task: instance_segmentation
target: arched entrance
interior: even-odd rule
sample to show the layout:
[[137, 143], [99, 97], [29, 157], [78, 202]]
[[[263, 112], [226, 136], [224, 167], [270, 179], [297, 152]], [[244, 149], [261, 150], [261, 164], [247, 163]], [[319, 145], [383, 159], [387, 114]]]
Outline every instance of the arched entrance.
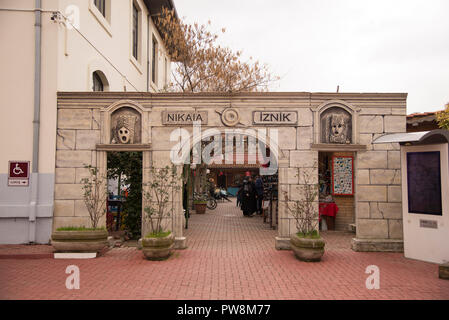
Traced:
[[[260, 228], [277, 229], [279, 221], [278, 208], [278, 173], [276, 151], [270, 150], [277, 147], [276, 140], [266, 136], [265, 132], [257, 132], [253, 130], [232, 130], [215, 128], [214, 130], [208, 130], [199, 136], [192, 136], [189, 141], [184, 138], [184, 145], [180, 145], [180, 151], [185, 145], [192, 146], [189, 154], [185, 153], [183, 158], [184, 168], [184, 180], [183, 205], [186, 212], [186, 222], [185, 229], [189, 228], [189, 218], [195, 215], [195, 222], [199, 221], [201, 213], [199, 202], [205, 198], [212, 199], [218, 203], [216, 207], [209, 207], [205, 214], [218, 215], [224, 217], [234, 217], [238, 220], [246, 216], [259, 217]], [[254, 197], [250, 199], [244, 199], [245, 205], [249, 202], [252, 209], [249, 215], [243, 215], [238, 199], [239, 188], [243, 188], [244, 180], [250, 180], [250, 186]], [[195, 152], [201, 154], [201, 160], [194, 164]], [[271, 143], [272, 148], [267, 147], [267, 143]], [[242, 225], [238, 221], [235, 226]], [[218, 220], [216, 221], [229, 222], [226, 220]], [[199, 148], [205, 152], [198, 152]], [[204, 220], [210, 220], [210, 216]]]

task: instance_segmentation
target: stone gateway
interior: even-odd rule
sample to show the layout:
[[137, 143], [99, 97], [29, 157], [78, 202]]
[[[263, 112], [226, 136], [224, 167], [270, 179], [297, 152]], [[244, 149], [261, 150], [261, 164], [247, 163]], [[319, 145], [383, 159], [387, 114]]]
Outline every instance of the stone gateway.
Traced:
[[[85, 164], [95, 166], [104, 174], [107, 169], [107, 153], [113, 151], [137, 151], [142, 153], [143, 184], [149, 182], [150, 167], [161, 168], [172, 164], [170, 154], [173, 146], [180, 143], [170, 138], [174, 130], [194, 133], [193, 123], [201, 123], [201, 130], [215, 136], [222, 134], [227, 129], [247, 131], [268, 128], [276, 131], [277, 138], [274, 142], [267, 139], [266, 146], [277, 158], [277, 187], [280, 193], [287, 194], [292, 201], [300, 199], [305, 182], [301, 177], [302, 172], [307, 172], [313, 177], [314, 183], [320, 183], [320, 199], [316, 203], [316, 212], [324, 199], [332, 197], [340, 209], [334, 226], [343, 231], [354, 225], [356, 230], [352, 244], [353, 249], [359, 251], [401, 251], [403, 246], [401, 196], [400, 154], [399, 145], [391, 143], [373, 145], [372, 141], [383, 134], [406, 132], [406, 93], [289, 93], [193, 94], [181, 93], [153, 94], [125, 92], [120, 93], [70, 92], [59, 92], [58, 97], [57, 136], [56, 167], [55, 202], [53, 229], [69, 225], [88, 225], [88, 213], [83, 203], [80, 179], [85, 175]], [[296, 232], [295, 221], [287, 212], [284, 197], [278, 197], [276, 218], [277, 236], [274, 243], [277, 249], [290, 249], [289, 238]], [[352, 158], [350, 171], [341, 173], [349, 177], [353, 193], [346, 195], [332, 194], [332, 158]], [[178, 193], [170, 199], [174, 212], [170, 219], [171, 231], [175, 234], [175, 248], [187, 248], [188, 242], [184, 234], [185, 220], [183, 212], [182, 194]], [[142, 232], [147, 231], [143, 222]], [[184, 168], [180, 164], [179, 173]]]

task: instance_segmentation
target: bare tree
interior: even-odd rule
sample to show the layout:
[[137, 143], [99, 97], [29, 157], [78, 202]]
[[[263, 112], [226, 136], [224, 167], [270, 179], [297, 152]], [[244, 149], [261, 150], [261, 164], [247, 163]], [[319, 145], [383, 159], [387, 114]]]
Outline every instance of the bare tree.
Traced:
[[286, 203], [286, 207], [288, 211], [293, 217], [295, 220], [298, 233], [302, 236], [308, 236], [314, 233], [318, 226], [319, 222], [319, 215], [316, 209], [315, 205], [318, 200], [319, 188], [318, 184], [312, 184], [310, 174], [303, 170], [302, 173], [304, 184], [303, 188], [302, 199], [294, 201], [289, 199], [287, 191], [284, 194]]
[[157, 169], [151, 166], [150, 173], [151, 178], [150, 183], [146, 184], [147, 190], [143, 192], [145, 203], [144, 210], [146, 214], [146, 219], [149, 223], [150, 234], [154, 236], [164, 232], [166, 228], [163, 224], [165, 218], [170, 218], [174, 210], [173, 204], [170, 199], [173, 197], [173, 193], [179, 191], [180, 188], [179, 183], [181, 177], [178, 175], [176, 167], [172, 165], [171, 168], [167, 166], [163, 168]]
[[[156, 19], [156, 24], [161, 32], [164, 43], [176, 65], [173, 71], [173, 82], [164, 90], [168, 91], [197, 92], [230, 92], [228, 93], [259, 91], [267, 91], [269, 84], [280, 79], [270, 73], [267, 66], [261, 64], [257, 61], [253, 62], [241, 62], [241, 51], [234, 52], [215, 43], [219, 36], [208, 31], [207, 26], [197, 24], [189, 25], [176, 18], [174, 11], [164, 8], [161, 16]], [[226, 32], [223, 27], [222, 32]]]
[[99, 174], [98, 169], [89, 165], [84, 167], [89, 170], [89, 177], [81, 179], [83, 193], [83, 197], [86, 207], [88, 211], [91, 224], [92, 228], [97, 229], [100, 218], [106, 213], [106, 199], [107, 195], [106, 188], [106, 177]]

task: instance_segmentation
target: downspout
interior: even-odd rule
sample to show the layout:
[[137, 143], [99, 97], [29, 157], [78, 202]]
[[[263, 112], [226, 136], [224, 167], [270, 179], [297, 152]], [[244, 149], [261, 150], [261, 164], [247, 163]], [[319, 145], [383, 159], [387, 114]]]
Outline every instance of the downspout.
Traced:
[[151, 91], [150, 90], [150, 84], [149, 80], [150, 76], [150, 54], [149, 50], [150, 50], [149, 42], [150, 36], [150, 12], [148, 12], [147, 19], [147, 92]]
[[34, 82], [34, 107], [33, 130], [33, 153], [32, 164], [31, 187], [31, 199], [29, 207], [30, 208], [29, 221], [29, 242], [35, 242], [36, 238], [36, 216], [38, 197], [39, 175], [39, 142], [40, 120], [41, 83], [41, 54], [42, 16], [42, 4], [41, 0], [35, 0], [35, 49]]

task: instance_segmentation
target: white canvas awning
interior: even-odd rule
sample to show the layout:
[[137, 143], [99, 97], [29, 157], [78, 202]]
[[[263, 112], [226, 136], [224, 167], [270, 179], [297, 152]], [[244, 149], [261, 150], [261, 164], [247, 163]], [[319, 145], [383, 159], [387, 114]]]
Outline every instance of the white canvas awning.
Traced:
[[416, 144], [426, 144], [445, 143], [449, 143], [449, 130], [437, 129], [437, 130], [418, 132], [403, 133], [387, 134], [377, 138], [373, 142], [373, 144], [390, 143], [398, 143], [403, 144], [407, 143]]

